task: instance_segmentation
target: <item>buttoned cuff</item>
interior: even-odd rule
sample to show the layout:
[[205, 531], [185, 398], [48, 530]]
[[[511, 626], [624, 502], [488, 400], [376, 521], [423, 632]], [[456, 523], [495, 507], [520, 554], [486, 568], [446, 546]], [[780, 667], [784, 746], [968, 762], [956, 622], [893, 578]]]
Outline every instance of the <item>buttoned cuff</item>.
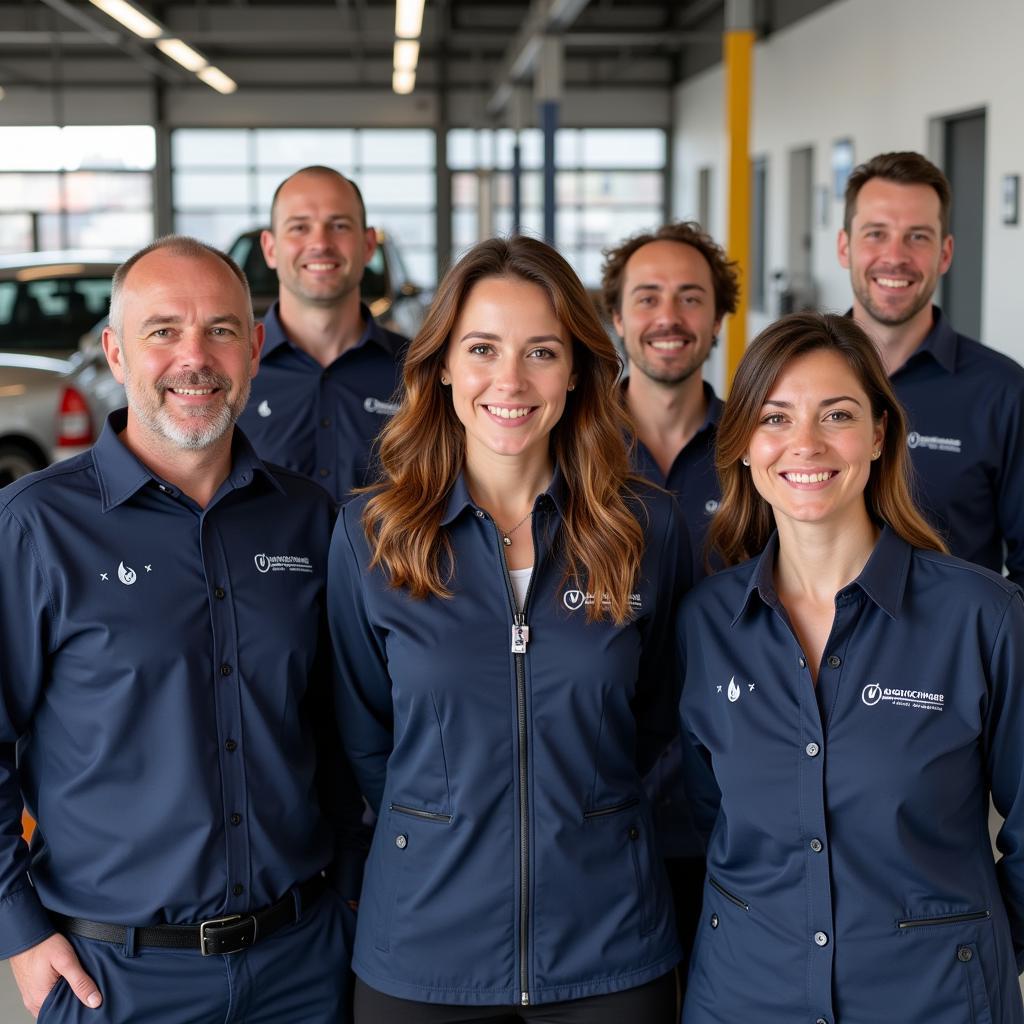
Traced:
[[7, 959], [36, 945], [53, 934], [56, 930], [47, 912], [40, 903], [34, 889], [27, 885], [0, 902], [0, 959]]

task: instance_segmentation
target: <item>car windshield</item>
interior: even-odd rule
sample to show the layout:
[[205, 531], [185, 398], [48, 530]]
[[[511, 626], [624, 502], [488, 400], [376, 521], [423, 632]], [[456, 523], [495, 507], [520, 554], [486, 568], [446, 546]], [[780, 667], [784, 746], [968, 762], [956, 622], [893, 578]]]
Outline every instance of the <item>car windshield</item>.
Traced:
[[112, 281], [109, 276], [90, 277], [73, 277], [41, 278], [25, 281], [9, 280], [0, 282], [0, 350], [74, 349], [81, 335], [107, 314]]

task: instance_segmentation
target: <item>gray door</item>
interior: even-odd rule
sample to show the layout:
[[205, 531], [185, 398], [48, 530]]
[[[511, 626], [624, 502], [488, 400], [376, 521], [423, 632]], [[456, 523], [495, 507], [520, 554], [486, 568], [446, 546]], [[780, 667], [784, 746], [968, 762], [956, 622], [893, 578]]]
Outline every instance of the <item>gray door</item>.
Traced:
[[980, 338], [983, 268], [985, 153], [986, 113], [982, 110], [944, 120], [944, 170], [952, 185], [953, 195], [951, 227], [955, 242], [953, 264], [945, 276], [941, 292], [941, 302], [945, 315], [958, 331], [974, 338]]
[[787, 265], [786, 281], [789, 294], [784, 300], [780, 313], [816, 308], [816, 296], [812, 274], [814, 150], [808, 147], [790, 150], [789, 156]]

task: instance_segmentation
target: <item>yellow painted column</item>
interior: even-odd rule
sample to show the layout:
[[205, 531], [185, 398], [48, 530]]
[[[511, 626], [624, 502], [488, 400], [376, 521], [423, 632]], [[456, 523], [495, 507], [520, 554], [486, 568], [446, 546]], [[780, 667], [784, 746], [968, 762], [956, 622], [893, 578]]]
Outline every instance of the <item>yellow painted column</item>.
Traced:
[[753, 60], [755, 34], [752, 29], [726, 30], [724, 37], [725, 108], [726, 120], [728, 186], [728, 221], [727, 250], [730, 257], [739, 263], [741, 275], [741, 289], [736, 313], [728, 318], [726, 336], [726, 391], [730, 386], [746, 345], [750, 257], [751, 196], [751, 164], [749, 147]]

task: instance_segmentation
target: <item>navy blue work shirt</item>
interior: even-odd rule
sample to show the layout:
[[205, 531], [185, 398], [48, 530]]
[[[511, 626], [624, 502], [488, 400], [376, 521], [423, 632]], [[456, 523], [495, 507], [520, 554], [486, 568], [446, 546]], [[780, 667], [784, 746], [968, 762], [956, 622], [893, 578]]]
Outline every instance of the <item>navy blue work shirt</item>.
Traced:
[[401, 361], [408, 339], [377, 325], [365, 304], [360, 307], [365, 328], [359, 342], [325, 367], [287, 338], [275, 301], [263, 320], [266, 334], [259, 371], [253, 382], [249, 403], [238, 420], [260, 457], [308, 476], [326, 488], [339, 503], [354, 489], [371, 481], [375, 474], [372, 454], [373, 442], [397, 407], [401, 378]]
[[890, 377], [893, 387], [908, 416], [908, 443], [917, 478], [916, 496], [924, 514], [945, 538], [953, 554], [1002, 573], [1004, 561], [1011, 580], [1024, 585], [1024, 369], [1016, 361], [956, 332], [935, 307], [933, 327], [916, 352]]
[[688, 587], [690, 554], [670, 496], [653, 490], [629, 501], [646, 534], [646, 547], [627, 622], [587, 621], [587, 608], [597, 597], [567, 574], [560, 537], [566, 502], [564, 483], [557, 471], [551, 487], [536, 499], [531, 523], [536, 559], [522, 615], [518, 620], [499, 531], [490, 516], [472, 502], [463, 477], [453, 486], [441, 524], [452, 554], [449, 598], [414, 599], [405, 588], [394, 588], [381, 566], [372, 567], [361, 515], [369, 497], [363, 494], [344, 506], [331, 544], [328, 606], [340, 681], [340, 726], [356, 776], [379, 817], [366, 869], [353, 960], [353, 969], [370, 987], [399, 998], [439, 1003], [520, 1005], [581, 998], [635, 987], [665, 974], [680, 958], [668, 887], [640, 777], [673, 733], [678, 686], [672, 625], [678, 595]]
[[[685, 729], [712, 767], [722, 799], [709, 844], [704, 902], [683, 1017], [687, 1024], [750, 1020], [763, 1024], [883, 1024], [963, 1024], [970, 1021], [1019, 1024], [1024, 1018], [1017, 976], [1024, 964], [1024, 606], [1020, 588], [984, 568], [940, 553], [917, 550], [885, 527], [861, 575], [836, 595], [834, 624], [824, 649], [816, 687], [773, 582], [778, 539], [758, 558], [706, 578], [684, 601], [679, 620], [686, 668], [682, 708]], [[1005, 822], [996, 839], [1001, 858], [995, 864], [987, 828], [989, 795]]]
[[[326, 492], [300, 475], [265, 465], [236, 430], [230, 474], [205, 509], [148, 469], [120, 441], [126, 411], [113, 412], [93, 450], [16, 481], [0, 494], [0, 958], [24, 950], [55, 930], [44, 910], [118, 924], [185, 923], [261, 908], [330, 864], [340, 835], [321, 813], [313, 732], [331, 712], [330, 655], [325, 616], [325, 569], [335, 506]], [[22, 799], [39, 824], [30, 848], [21, 840]]]

